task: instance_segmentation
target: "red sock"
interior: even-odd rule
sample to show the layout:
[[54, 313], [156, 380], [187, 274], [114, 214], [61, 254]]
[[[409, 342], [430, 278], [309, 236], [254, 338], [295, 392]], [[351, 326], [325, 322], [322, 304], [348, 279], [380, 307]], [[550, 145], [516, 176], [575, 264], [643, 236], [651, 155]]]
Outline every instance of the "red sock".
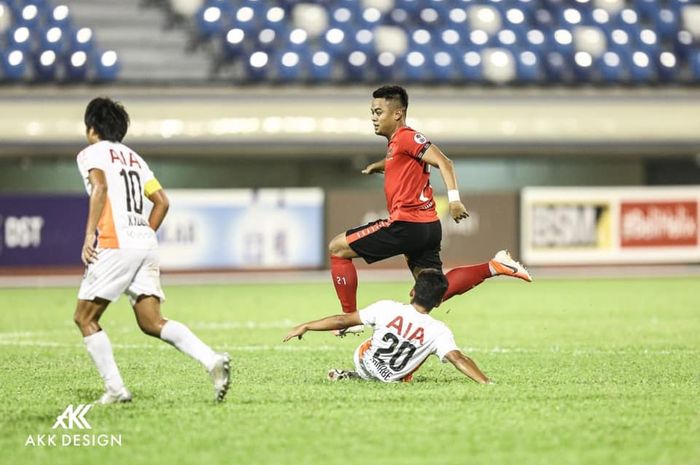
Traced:
[[488, 262], [482, 264], [459, 267], [453, 269], [446, 273], [448, 281], [448, 288], [443, 298], [443, 302], [456, 295], [463, 294], [481, 283], [486, 279], [492, 276]]
[[331, 256], [331, 274], [333, 283], [344, 313], [351, 313], [357, 310], [356, 302], [357, 280], [357, 272], [352, 260], [335, 256]]

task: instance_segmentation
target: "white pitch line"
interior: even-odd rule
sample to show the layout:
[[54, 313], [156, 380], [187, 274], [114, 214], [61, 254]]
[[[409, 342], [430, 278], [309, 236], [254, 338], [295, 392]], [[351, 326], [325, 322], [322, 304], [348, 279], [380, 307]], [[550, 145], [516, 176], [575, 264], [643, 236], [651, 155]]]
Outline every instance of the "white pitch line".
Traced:
[[[491, 348], [475, 347], [461, 347], [465, 353], [497, 354], [550, 354], [555, 353], [575, 356], [612, 354], [617, 355], [625, 354], [638, 355], [691, 355], [700, 354], [700, 349], [673, 349], [611, 350], [584, 348], [563, 349], [556, 347], [548, 349], [535, 349], [496, 347]], [[332, 345], [306, 346], [303, 342], [293, 341], [286, 344], [272, 345], [268, 344], [256, 345], [221, 345], [222, 349], [233, 352], [259, 352], [272, 351], [295, 352], [326, 352], [354, 350], [356, 344], [349, 344], [344, 346]], [[26, 340], [21, 338], [15, 339], [2, 337], [12, 333], [0, 333], [0, 346], [31, 347], [46, 347], [80, 349], [85, 346], [80, 342], [70, 343], [41, 340]], [[121, 350], [172, 350], [168, 344], [140, 344], [112, 343], [113, 348]], [[364, 340], [363, 338], [356, 338], [358, 344]]]

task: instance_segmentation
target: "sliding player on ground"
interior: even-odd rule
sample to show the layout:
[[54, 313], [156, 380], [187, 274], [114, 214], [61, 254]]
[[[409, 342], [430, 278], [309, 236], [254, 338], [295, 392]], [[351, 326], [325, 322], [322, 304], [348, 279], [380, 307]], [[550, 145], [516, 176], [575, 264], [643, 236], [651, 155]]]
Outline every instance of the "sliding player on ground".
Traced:
[[295, 337], [301, 338], [307, 331], [343, 330], [356, 325], [368, 325], [374, 328], [372, 337], [360, 345], [354, 353], [355, 371], [332, 369], [327, 373], [330, 380], [358, 378], [385, 382], [410, 381], [414, 373], [430, 355], [436, 354], [443, 363], [449, 361], [462, 373], [478, 383], [489, 384], [489, 379], [470, 358], [463, 354], [456, 344], [452, 333], [446, 325], [430, 316], [430, 311], [441, 302], [448, 285], [447, 280], [440, 270], [426, 269], [417, 275], [410, 305], [387, 300], [379, 301], [358, 312], [346, 313], [298, 325], [284, 337], [285, 342]]

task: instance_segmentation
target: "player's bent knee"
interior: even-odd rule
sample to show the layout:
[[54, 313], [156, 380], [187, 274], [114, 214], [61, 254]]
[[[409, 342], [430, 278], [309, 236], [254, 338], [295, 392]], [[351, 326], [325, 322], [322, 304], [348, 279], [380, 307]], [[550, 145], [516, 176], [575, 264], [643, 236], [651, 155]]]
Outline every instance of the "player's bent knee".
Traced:
[[339, 257], [344, 258], [354, 258], [356, 255], [347, 242], [346, 238], [344, 234], [339, 234], [330, 241], [329, 246], [329, 251], [330, 255]]
[[144, 321], [138, 320], [138, 324], [143, 333], [156, 338], [160, 338], [161, 331], [163, 326], [167, 320], [163, 319], [152, 321]]
[[86, 307], [79, 304], [74, 313], [73, 318], [74, 323], [80, 328], [85, 328], [96, 322], [94, 316], [94, 312], [91, 312], [89, 308]]

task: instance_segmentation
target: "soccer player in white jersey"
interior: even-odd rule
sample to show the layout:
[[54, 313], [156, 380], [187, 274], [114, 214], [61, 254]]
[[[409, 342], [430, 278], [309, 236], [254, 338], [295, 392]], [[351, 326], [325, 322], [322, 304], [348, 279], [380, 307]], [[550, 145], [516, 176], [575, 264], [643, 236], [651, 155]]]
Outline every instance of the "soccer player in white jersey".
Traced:
[[452, 333], [446, 325], [430, 316], [430, 311], [441, 302], [448, 286], [447, 279], [439, 269], [425, 269], [419, 273], [416, 279], [413, 296], [410, 305], [388, 300], [379, 301], [360, 311], [332, 316], [298, 325], [284, 337], [285, 342], [295, 337], [301, 338], [308, 330], [315, 331], [339, 330], [358, 325], [368, 325], [374, 328], [373, 336], [358, 347], [354, 355], [355, 371], [347, 371], [332, 369], [328, 372], [328, 378], [332, 380], [356, 378], [386, 382], [410, 381], [413, 374], [431, 354], [436, 354], [442, 362], [449, 361], [461, 372], [478, 383], [487, 384], [491, 382], [487, 377], [470, 358], [463, 354], [456, 344]]
[[[104, 404], [131, 401], [131, 395], [125, 386], [114, 358], [109, 338], [98, 322], [110, 303], [124, 293], [128, 296], [140, 328], [146, 334], [163, 340], [200, 362], [210, 374], [214, 385], [216, 401], [224, 400], [230, 381], [230, 359], [228, 354], [215, 352], [205, 344], [183, 324], [163, 317], [159, 308], [165, 297], [161, 287], [156, 233], [169, 208], [168, 198], [146, 162], [133, 150], [121, 142], [127, 132], [129, 117], [122, 105], [107, 98], [96, 98], [87, 105], [84, 118], [89, 146], [77, 155], [78, 167], [89, 195], [89, 211], [81, 257], [87, 268], [79, 290], [74, 320], [82, 333], [87, 350], [104, 381], [106, 391], [97, 402]], [[144, 213], [145, 198], [154, 205], [147, 219]]]

